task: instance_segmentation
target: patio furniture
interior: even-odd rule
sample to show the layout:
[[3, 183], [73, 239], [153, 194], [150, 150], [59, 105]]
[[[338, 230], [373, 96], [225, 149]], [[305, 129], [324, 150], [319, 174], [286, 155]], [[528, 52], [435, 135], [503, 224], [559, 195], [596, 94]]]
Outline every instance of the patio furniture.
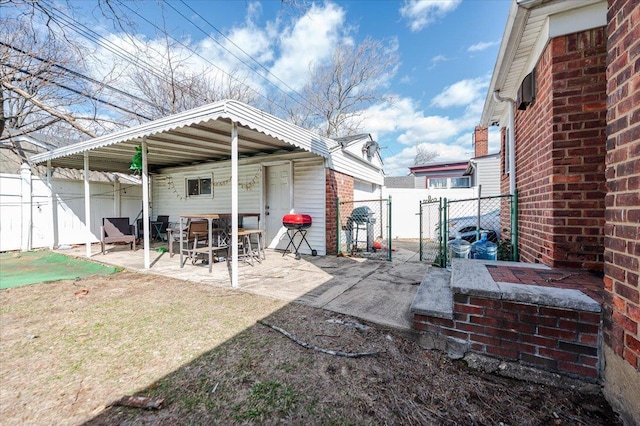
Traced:
[[157, 237], [163, 240], [163, 233], [168, 239], [168, 232], [167, 230], [169, 226], [169, 215], [158, 215], [154, 224], [154, 230]]
[[[204, 220], [198, 220], [190, 219], [185, 234], [181, 239], [181, 268], [189, 258], [194, 266], [201, 255], [208, 254], [208, 261], [211, 270], [211, 264], [213, 261], [212, 252], [220, 250], [227, 249], [227, 245], [223, 243], [220, 235], [222, 231], [218, 228], [209, 228], [210, 221]], [[211, 238], [216, 241], [215, 246], [209, 238], [211, 230]]]
[[119, 242], [130, 243], [131, 249], [135, 251], [135, 241], [136, 239], [134, 230], [134, 226], [129, 223], [129, 217], [119, 218], [102, 218], [101, 235], [101, 251], [104, 256], [105, 252], [105, 243], [117, 243]]

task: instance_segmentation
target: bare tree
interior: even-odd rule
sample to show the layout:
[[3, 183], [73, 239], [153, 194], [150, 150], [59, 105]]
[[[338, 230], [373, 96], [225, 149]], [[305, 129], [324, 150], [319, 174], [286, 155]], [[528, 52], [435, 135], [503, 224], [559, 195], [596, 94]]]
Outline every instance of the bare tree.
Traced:
[[53, 127], [71, 129], [78, 135], [95, 136], [92, 126], [95, 116], [91, 103], [87, 103], [88, 95], [82, 81], [65, 71], [72, 67], [78, 68], [82, 62], [63, 44], [45, 34], [39, 34], [22, 22], [2, 19], [0, 25], [4, 29], [0, 34], [0, 100], [2, 104], [2, 110], [0, 114], [0, 140], [15, 136], [23, 135]]
[[356, 45], [344, 44], [337, 46], [329, 62], [320, 64], [311, 64], [309, 78], [301, 93], [303, 100], [285, 98], [279, 102], [285, 106], [287, 118], [297, 124], [306, 127], [315, 129], [321, 134], [328, 137], [345, 136], [358, 133], [361, 129], [362, 118], [365, 109], [376, 102], [388, 100], [384, 93], [385, 83], [395, 70], [398, 60], [394, 50], [386, 46], [380, 41], [368, 38]]
[[439, 155], [439, 153], [435, 151], [430, 151], [423, 145], [416, 145], [416, 154], [414, 160], [414, 165], [421, 165], [433, 162]]

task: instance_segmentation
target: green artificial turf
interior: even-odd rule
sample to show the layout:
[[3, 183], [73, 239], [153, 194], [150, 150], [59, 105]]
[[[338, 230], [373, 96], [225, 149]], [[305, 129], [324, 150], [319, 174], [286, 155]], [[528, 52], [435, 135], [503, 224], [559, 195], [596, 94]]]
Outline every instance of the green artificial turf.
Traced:
[[3, 289], [37, 283], [81, 278], [97, 274], [111, 274], [121, 269], [117, 267], [107, 266], [94, 262], [75, 258], [45, 250], [40, 251], [0, 253], [0, 289]]

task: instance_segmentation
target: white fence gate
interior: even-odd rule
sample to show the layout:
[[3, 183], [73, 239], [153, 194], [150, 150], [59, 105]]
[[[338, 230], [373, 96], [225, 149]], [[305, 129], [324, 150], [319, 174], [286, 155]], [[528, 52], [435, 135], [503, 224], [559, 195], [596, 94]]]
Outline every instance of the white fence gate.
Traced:
[[142, 208], [142, 194], [141, 185], [116, 182], [91, 182], [91, 216], [89, 231], [85, 225], [84, 194], [84, 182], [80, 181], [53, 179], [51, 191], [43, 179], [32, 175], [27, 168], [22, 174], [0, 174], [0, 252], [14, 250], [29, 250], [33, 248], [52, 247], [85, 243], [89, 240], [98, 242], [102, 217], [129, 217], [132, 223]]

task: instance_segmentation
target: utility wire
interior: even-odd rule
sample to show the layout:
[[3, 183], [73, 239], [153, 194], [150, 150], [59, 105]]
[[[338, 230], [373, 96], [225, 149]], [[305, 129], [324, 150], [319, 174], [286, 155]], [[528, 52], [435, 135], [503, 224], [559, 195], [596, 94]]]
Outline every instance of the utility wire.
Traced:
[[[284, 107], [274, 103], [274, 101], [268, 98], [263, 94], [258, 91], [249, 85], [243, 82], [227, 72], [215, 64], [207, 58], [195, 51], [189, 46], [178, 40], [170, 36], [171, 40], [172, 40], [192, 53], [202, 59], [237, 83], [246, 86], [248, 89], [264, 99], [268, 102], [277, 106], [283, 110], [285, 110]], [[127, 5], [121, 2], [119, 4], [130, 11], [135, 14], [150, 25], [159, 31], [165, 33], [167, 32], [160, 28], [154, 23]]]
[[[145, 103], [151, 106], [155, 106], [151, 102], [124, 91], [115, 87], [99, 81], [93, 78], [63, 66], [52, 62], [48, 59], [42, 58], [30, 52], [25, 51], [19, 48], [0, 41], [0, 45], [7, 47], [13, 50], [49, 65], [57, 69], [59, 69], [69, 74], [80, 78], [128, 97], [138, 102]], [[147, 117], [139, 116], [143, 119]]]
[[66, 85], [59, 83], [48, 78], [43, 76], [37, 75], [27, 70], [12, 65], [8, 63], [3, 64], [20, 72], [49, 83], [76, 94], [86, 97], [90, 99], [104, 104], [120, 110], [134, 115], [141, 118], [151, 121], [152, 119], [130, 110], [105, 100]]
[[262, 74], [259, 73], [252, 67], [212, 36], [186, 16], [169, 2], [164, 0], [165, 5], [166, 4], [207, 37], [213, 41], [235, 58], [256, 74], [297, 104], [308, 110], [317, 108], [312, 104], [299, 93], [249, 54], [229, 38], [199, 13], [190, 6], [186, 4], [184, 0], [180, 0], [181, 3], [237, 49], [285, 87], [295, 94], [309, 105], [304, 105], [288, 93], [283, 90]]

